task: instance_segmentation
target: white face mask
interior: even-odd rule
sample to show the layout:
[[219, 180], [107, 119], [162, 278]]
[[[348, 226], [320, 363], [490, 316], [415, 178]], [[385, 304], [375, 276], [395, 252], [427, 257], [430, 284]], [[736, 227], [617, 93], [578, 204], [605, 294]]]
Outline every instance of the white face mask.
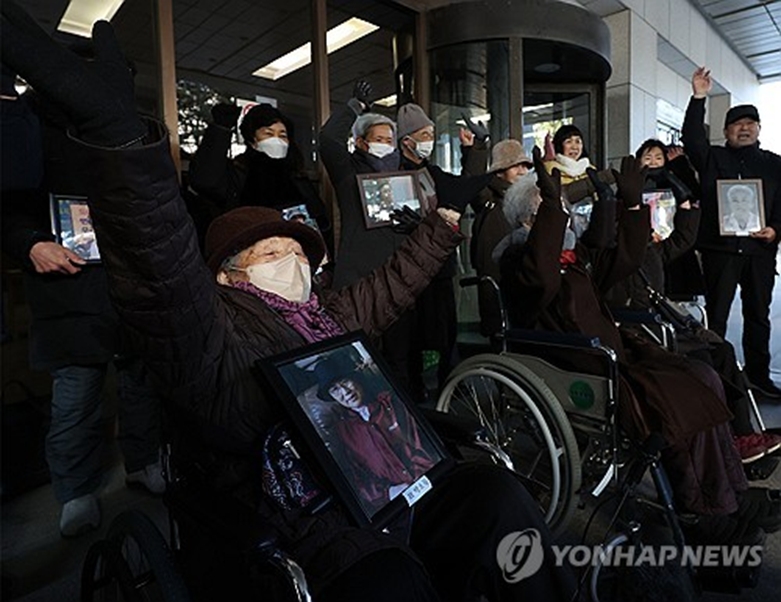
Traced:
[[368, 153], [378, 158], [382, 158], [389, 155], [394, 152], [395, 148], [394, 146], [390, 144], [373, 142], [368, 142]]
[[250, 282], [259, 289], [276, 294], [292, 302], [303, 303], [309, 299], [311, 291], [311, 275], [310, 266], [293, 252], [279, 259], [265, 263], [253, 264], [246, 268], [233, 268], [237, 271], [242, 271], [246, 273]]
[[417, 156], [422, 159], [426, 159], [432, 154], [434, 146], [434, 141], [415, 141], [416, 147], [415, 145], [414, 151]]
[[253, 146], [255, 150], [263, 153], [273, 159], [284, 159], [287, 155], [289, 143], [288, 142], [276, 136], [273, 136], [256, 142]]

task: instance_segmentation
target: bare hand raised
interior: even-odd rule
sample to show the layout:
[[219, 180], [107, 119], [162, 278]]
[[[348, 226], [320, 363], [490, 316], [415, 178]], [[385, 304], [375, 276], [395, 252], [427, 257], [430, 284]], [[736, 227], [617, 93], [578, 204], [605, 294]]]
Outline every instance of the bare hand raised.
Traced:
[[698, 67], [694, 72], [692, 76], [692, 87], [694, 98], [704, 98], [711, 90], [713, 84], [710, 71], [703, 67]]

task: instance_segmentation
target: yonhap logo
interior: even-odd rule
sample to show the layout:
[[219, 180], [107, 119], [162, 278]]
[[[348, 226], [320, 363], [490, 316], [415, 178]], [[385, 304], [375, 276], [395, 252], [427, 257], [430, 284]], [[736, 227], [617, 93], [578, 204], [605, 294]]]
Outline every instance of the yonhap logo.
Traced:
[[516, 583], [535, 574], [541, 567], [544, 555], [540, 532], [532, 527], [523, 531], [510, 533], [501, 540], [497, 548], [496, 558], [504, 579], [509, 583]]

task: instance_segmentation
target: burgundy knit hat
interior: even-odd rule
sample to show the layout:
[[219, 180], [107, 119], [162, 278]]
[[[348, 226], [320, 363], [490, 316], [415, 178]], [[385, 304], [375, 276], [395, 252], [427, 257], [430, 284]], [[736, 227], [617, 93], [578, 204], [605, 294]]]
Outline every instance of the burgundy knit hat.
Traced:
[[325, 246], [321, 236], [314, 228], [297, 222], [285, 220], [279, 211], [265, 207], [247, 206], [232, 210], [216, 218], [209, 226], [205, 240], [205, 252], [207, 265], [213, 273], [217, 274], [224, 260], [265, 238], [276, 236], [293, 238], [300, 244], [313, 270], [317, 269], [325, 254]]

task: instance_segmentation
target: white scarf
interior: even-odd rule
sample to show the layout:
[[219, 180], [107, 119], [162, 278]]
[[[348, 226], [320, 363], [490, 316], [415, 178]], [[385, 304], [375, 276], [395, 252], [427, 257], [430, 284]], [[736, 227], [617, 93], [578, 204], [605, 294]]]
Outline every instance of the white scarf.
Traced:
[[578, 160], [575, 160], [565, 155], [556, 153], [556, 157], [557, 167], [566, 175], [573, 178], [577, 178], [585, 174], [587, 168], [591, 166], [588, 158], [584, 157]]

